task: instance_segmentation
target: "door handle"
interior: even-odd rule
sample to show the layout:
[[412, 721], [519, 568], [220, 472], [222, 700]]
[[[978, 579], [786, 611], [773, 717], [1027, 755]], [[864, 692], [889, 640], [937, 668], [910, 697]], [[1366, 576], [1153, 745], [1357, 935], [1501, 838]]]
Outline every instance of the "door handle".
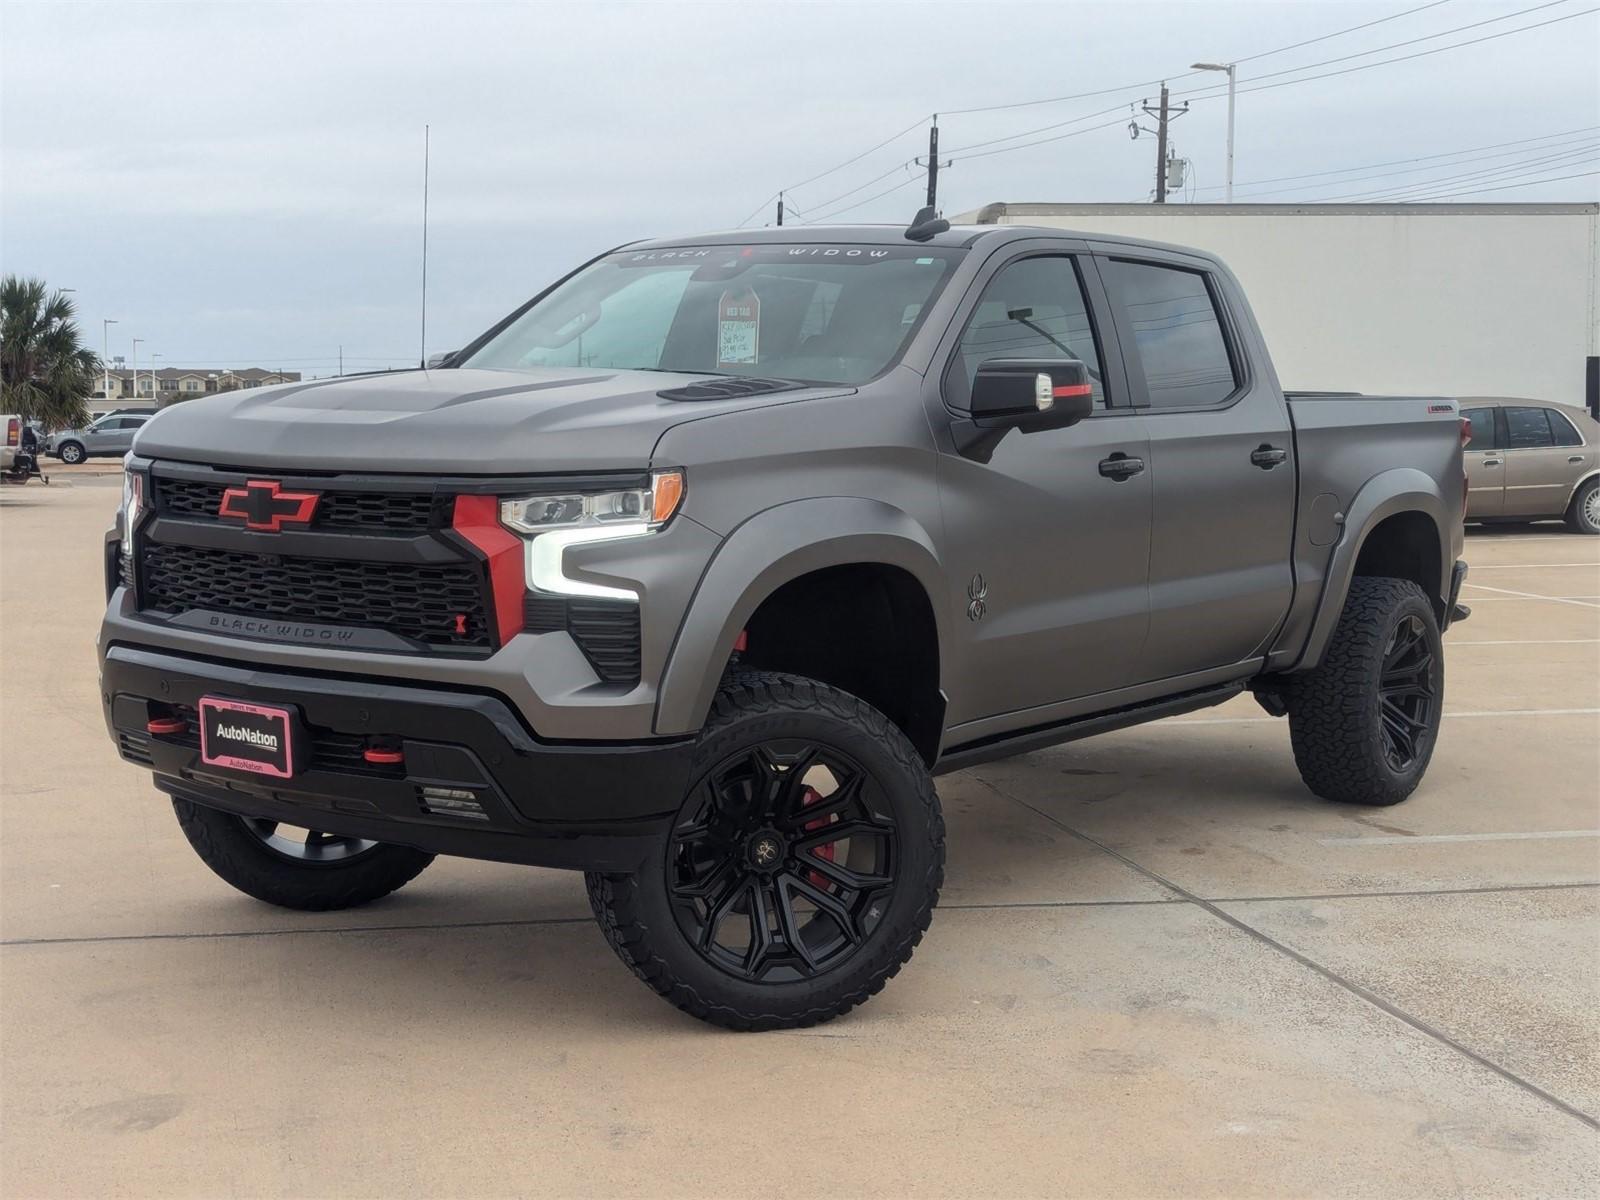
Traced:
[[1569, 464], [1581, 464], [1584, 460], [1583, 455], [1570, 455], [1567, 460]]
[[1493, 467], [1501, 465], [1502, 460], [1494, 459], [1486, 459], [1481, 462], [1484, 467]]
[[1118, 451], [1098, 463], [1099, 475], [1115, 481], [1121, 481], [1132, 477], [1144, 471], [1145, 464], [1143, 459], [1128, 456], [1125, 452]]
[[1287, 450], [1264, 444], [1251, 453], [1250, 458], [1252, 464], [1264, 470], [1269, 470], [1284, 462], [1287, 457]]

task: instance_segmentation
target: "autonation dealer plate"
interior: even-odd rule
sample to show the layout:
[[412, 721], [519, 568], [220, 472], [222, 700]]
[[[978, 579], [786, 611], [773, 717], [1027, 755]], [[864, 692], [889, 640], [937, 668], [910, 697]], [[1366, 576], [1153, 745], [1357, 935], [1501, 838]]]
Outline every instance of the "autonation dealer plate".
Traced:
[[301, 739], [295, 712], [290, 709], [207, 696], [200, 699], [198, 709], [201, 731], [201, 759], [204, 764], [245, 771], [280, 778], [291, 778], [297, 770]]

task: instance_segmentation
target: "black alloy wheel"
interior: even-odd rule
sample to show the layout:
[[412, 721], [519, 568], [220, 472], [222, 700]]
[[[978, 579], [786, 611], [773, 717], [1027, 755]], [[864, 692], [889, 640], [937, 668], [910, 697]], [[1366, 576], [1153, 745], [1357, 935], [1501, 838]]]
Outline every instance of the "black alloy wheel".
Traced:
[[930, 923], [943, 879], [944, 823], [927, 764], [900, 729], [871, 704], [820, 681], [777, 672], [739, 671], [724, 678], [697, 742], [691, 781], [656, 851], [632, 873], [588, 874], [589, 899], [606, 939], [640, 979], [678, 1008], [712, 1024], [745, 1031], [805, 1027], [837, 1017], [879, 992], [910, 957]]
[[1421, 617], [1413, 614], [1406, 616], [1396, 625], [1385, 650], [1378, 687], [1385, 758], [1396, 773], [1409, 771], [1417, 761], [1424, 738], [1431, 737], [1436, 722], [1434, 715], [1438, 700], [1435, 689], [1435, 658], [1428, 632]]
[[832, 969], [862, 945], [876, 927], [893, 896], [898, 849], [896, 825], [870, 774], [844, 753], [802, 739], [763, 742], [726, 760], [708, 772], [683, 809], [668, 842], [667, 876], [673, 913], [686, 939], [706, 961], [739, 980], [762, 983], [793, 982]]
[[287, 826], [270, 819], [242, 817], [238, 819], [251, 834], [272, 852], [293, 862], [309, 866], [342, 864], [378, 848], [382, 844], [375, 841], [347, 837]]

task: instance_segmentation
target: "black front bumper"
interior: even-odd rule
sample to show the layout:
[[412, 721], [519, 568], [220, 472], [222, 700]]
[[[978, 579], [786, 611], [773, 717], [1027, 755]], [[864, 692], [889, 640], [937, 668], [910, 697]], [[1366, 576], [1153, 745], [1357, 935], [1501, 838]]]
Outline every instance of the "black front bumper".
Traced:
[[[492, 693], [448, 691], [375, 681], [293, 674], [111, 645], [102, 660], [101, 691], [107, 724], [123, 758], [151, 769], [161, 790], [205, 805], [330, 833], [406, 845], [435, 853], [547, 866], [606, 871], [630, 871], [657, 849], [688, 784], [692, 743], [685, 740], [643, 743], [551, 743], [538, 740], [508, 703]], [[291, 779], [278, 780], [201, 763], [194, 723], [174, 733], [151, 733], [151, 720], [185, 717], [207, 694], [295, 709], [310, 741], [308, 764]], [[470, 794], [479, 812], [443, 811], [429, 805], [429, 788]], [[369, 742], [403, 750], [402, 764], [372, 764], [362, 756]]]

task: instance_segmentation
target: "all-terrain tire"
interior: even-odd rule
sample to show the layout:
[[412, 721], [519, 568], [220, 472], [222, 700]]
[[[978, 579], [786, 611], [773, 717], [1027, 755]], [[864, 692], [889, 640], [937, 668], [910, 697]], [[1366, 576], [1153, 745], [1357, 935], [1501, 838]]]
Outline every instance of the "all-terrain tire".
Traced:
[[674, 914], [669, 895], [669, 845], [633, 874], [586, 874], [588, 896], [603, 933], [619, 957], [652, 989], [688, 1014], [726, 1028], [743, 1031], [804, 1027], [837, 1017], [881, 990], [908, 960], [930, 924], [943, 879], [945, 829], [928, 768], [903, 733], [870, 704], [837, 689], [799, 676], [750, 671], [729, 675], [718, 692], [694, 756], [688, 805], [717, 766], [764, 743], [800, 738], [837, 749], [861, 765], [892, 812], [897, 832], [896, 871], [884, 914], [856, 948], [839, 963], [808, 978], [779, 982], [744, 980], [721, 970], [694, 948]]
[[70, 465], [74, 465], [84, 461], [87, 457], [84, 447], [76, 441], [67, 441], [59, 446], [56, 451], [56, 456], [62, 461]]
[[348, 858], [325, 863], [297, 861], [273, 850], [237, 816], [174, 796], [173, 806], [182, 830], [201, 859], [223, 880], [258, 900], [286, 908], [309, 911], [331, 911], [364, 905], [391, 893], [410, 881], [432, 862], [434, 855], [408, 847], [380, 844]]
[[1591, 535], [1600, 535], [1600, 501], [1596, 498], [1600, 490], [1600, 476], [1587, 481], [1578, 488], [1565, 515], [1566, 524], [1573, 532]]
[[[1293, 678], [1287, 693], [1291, 742], [1297, 767], [1306, 786], [1320, 797], [1333, 801], [1379, 806], [1393, 805], [1405, 800], [1422, 780], [1436, 742], [1443, 696], [1443, 654], [1435, 613], [1422, 589], [1412, 581], [1384, 577], [1355, 577], [1323, 661], [1316, 669]], [[1426, 717], [1412, 736], [1415, 754], [1399, 768], [1386, 751], [1384, 699], [1379, 691], [1387, 656], [1402, 624], [1415, 635], [1418, 631], [1431, 661], [1424, 673], [1431, 696]]]

